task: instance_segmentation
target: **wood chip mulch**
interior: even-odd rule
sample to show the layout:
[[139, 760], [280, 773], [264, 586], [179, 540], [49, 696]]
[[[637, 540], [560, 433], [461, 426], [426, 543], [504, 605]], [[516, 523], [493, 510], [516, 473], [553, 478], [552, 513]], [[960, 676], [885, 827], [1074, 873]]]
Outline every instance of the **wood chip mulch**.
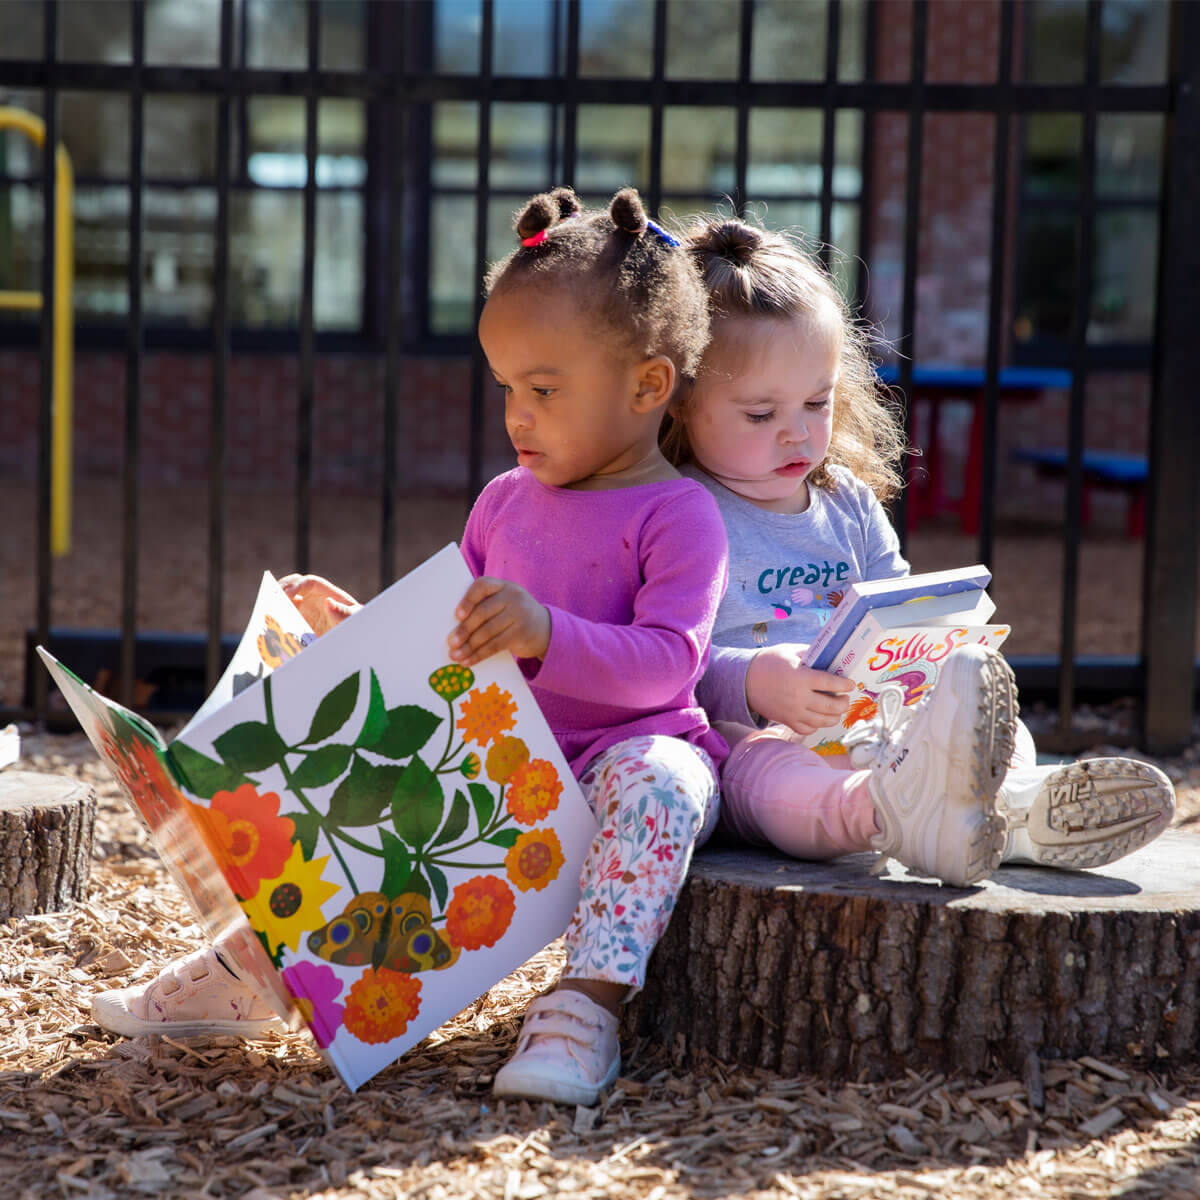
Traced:
[[[322, 1063], [303, 1034], [271, 1036], [256, 1042], [111, 1039], [89, 1020], [92, 993], [149, 978], [170, 959], [199, 945], [200, 932], [134, 819], [82, 737], [26, 736], [21, 768], [76, 774], [94, 783], [101, 801], [89, 898], [66, 912], [12, 920], [0, 928], [0, 1195], [17, 1200], [165, 1197], [324, 1200], [475, 1197], [528, 1200], [555, 1195], [627, 1200], [664, 1200], [668, 1197], [1037, 1197], [1200, 1197], [1200, 1072], [1161, 1061], [1153, 1072], [1114, 1060], [1045, 1061], [1034, 1076], [966, 1079], [914, 1072], [884, 1083], [833, 1083], [808, 1076], [785, 1078], [708, 1061], [686, 1070], [664, 1046], [626, 1046], [625, 1075], [597, 1110], [494, 1100], [488, 1087], [494, 1071], [509, 1056], [527, 1000], [554, 982], [562, 952], [551, 946], [354, 1095]], [[1197, 830], [1200, 813], [1200, 767], [1195, 754], [1170, 766], [1180, 788], [1180, 826]]]

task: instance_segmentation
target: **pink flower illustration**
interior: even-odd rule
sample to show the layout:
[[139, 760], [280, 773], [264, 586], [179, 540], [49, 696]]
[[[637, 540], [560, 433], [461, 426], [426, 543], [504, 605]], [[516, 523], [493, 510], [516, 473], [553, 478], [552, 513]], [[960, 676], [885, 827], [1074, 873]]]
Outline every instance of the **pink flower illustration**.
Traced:
[[295, 999], [298, 1007], [310, 1026], [318, 1046], [324, 1048], [330, 1044], [343, 1022], [344, 1006], [335, 1002], [342, 990], [342, 982], [331, 968], [307, 962], [300, 962], [282, 971], [283, 980]]

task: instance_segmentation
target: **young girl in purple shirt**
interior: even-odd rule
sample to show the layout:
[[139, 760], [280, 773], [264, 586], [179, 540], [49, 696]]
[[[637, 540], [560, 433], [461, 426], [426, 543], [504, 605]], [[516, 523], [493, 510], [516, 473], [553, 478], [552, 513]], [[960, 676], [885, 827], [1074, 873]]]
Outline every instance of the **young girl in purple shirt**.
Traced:
[[[681, 477], [659, 451], [658, 434], [669, 401], [694, 371], [708, 337], [707, 296], [693, 260], [674, 238], [648, 220], [636, 191], [621, 190], [606, 210], [585, 212], [569, 188], [534, 197], [515, 218], [520, 245], [489, 272], [479, 337], [504, 402], [506, 426], [519, 466], [488, 484], [469, 515], [461, 549], [477, 577], [459, 604], [449, 653], [466, 666], [504, 649], [514, 653], [599, 822], [583, 871], [581, 898], [566, 932], [566, 966], [556, 990], [531, 1002], [515, 1055], [493, 1081], [496, 1093], [592, 1105], [620, 1071], [617, 1006], [644, 981], [647, 960], [671, 913], [693, 851], [716, 825], [719, 769], [728, 749], [696, 701], [694, 689], [707, 664], [713, 621], [725, 582], [727, 540], [716, 504], [701, 484]], [[92, 1010], [99, 1023], [125, 1034], [247, 1029], [271, 1015], [211, 947], [175, 964], [148, 985], [96, 996]], [[320, 604], [313, 627], [324, 628], [353, 611], [354, 599], [314, 577], [291, 577], [290, 590]]]

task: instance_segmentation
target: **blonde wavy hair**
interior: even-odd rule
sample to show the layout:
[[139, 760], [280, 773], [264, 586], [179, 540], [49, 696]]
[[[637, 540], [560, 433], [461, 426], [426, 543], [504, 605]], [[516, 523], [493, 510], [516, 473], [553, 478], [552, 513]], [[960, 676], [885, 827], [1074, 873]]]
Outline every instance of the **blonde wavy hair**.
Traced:
[[[684, 230], [684, 242], [699, 267], [708, 291], [714, 336], [723, 317], [820, 318], [830, 304], [840, 323], [841, 342], [839, 375], [835, 393], [832, 435], [827, 455], [808, 477], [809, 482], [830, 491], [837, 487], [830, 465], [845, 466], [884, 502], [898, 493], [904, 482], [899, 466], [907, 441], [898, 405], [876, 375], [870, 356], [871, 337], [867, 329], [855, 320], [829, 273], [796, 239], [734, 219], [707, 219]], [[676, 466], [695, 460], [686, 430], [691, 388], [678, 392], [659, 437], [664, 455]]]

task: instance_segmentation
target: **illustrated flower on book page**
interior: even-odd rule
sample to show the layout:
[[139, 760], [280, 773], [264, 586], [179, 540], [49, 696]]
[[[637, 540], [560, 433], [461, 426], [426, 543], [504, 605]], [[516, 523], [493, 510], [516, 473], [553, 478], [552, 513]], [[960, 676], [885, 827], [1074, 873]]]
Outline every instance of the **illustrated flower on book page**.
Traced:
[[543, 819], [557, 807], [562, 791], [562, 784], [552, 764], [542, 759], [535, 759], [523, 764], [515, 770], [509, 781], [507, 809], [516, 821], [525, 825], [531, 825]]
[[318, 1046], [325, 1048], [331, 1043], [343, 1021], [344, 1005], [336, 1003], [343, 989], [343, 983], [331, 968], [306, 961], [301, 961], [281, 972], [284, 982], [295, 999], [298, 1008], [310, 1027]]
[[236, 895], [241, 899], [248, 899], [256, 894], [264, 878], [274, 878], [282, 872], [293, 852], [294, 821], [289, 817], [279, 815], [280, 797], [272, 792], [259, 793], [252, 784], [246, 783], [231, 791], [217, 791], [208, 807], [192, 805], [196, 819]]
[[341, 889], [338, 885], [320, 878], [330, 856], [309, 861], [304, 858], [301, 846], [297, 843], [280, 875], [273, 879], [263, 881], [253, 901], [242, 904], [252, 927], [263, 935], [272, 954], [277, 953], [280, 946], [286, 945], [294, 951], [299, 949], [303, 935], [325, 924], [321, 906]]
[[540, 891], [556, 878], [565, 861], [560, 842], [553, 828], [545, 828], [521, 834], [505, 856], [505, 864], [508, 876], [513, 885], [523, 892]]
[[403, 1034], [420, 1010], [421, 982], [408, 975], [385, 968], [377, 970], [370, 968], [362, 973], [351, 989], [345, 1009], [344, 1022], [347, 1031], [364, 1043], [375, 1044], [389, 1041]]
[[500, 879], [494, 876], [484, 875], [472, 878], [457, 886], [447, 908], [446, 919], [447, 934], [454, 945], [467, 950], [474, 950], [495, 944], [508, 928], [515, 910], [515, 903], [511, 889]]
[[463, 701], [457, 727], [462, 730], [464, 739], [482, 746], [486, 745], [515, 726], [517, 707], [511, 694], [493, 682], [486, 689], [473, 691]]

